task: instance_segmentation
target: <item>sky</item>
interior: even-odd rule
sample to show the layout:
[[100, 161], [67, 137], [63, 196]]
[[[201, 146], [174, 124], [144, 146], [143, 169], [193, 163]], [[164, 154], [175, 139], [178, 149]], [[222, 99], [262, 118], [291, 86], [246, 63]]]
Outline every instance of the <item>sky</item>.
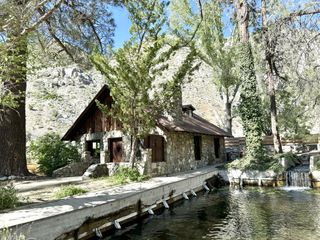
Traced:
[[121, 47], [125, 41], [129, 39], [130, 37], [129, 29], [131, 24], [130, 20], [129, 20], [127, 11], [123, 8], [118, 7], [114, 7], [112, 10], [113, 14], [114, 14], [114, 18], [116, 25], [114, 40], [114, 48], [116, 49]]
[[[115, 7], [111, 7], [111, 9], [116, 25], [114, 39], [114, 49], [117, 49], [121, 47], [125, 41], [129, 40], [130, 36], [129, 30], [131, 23], [128, 17], [128, 13], [125, 8]], [[225, 27], [224, 32], [226, 36], [230, 36], [233, 30], [234, 29], [226, 28]], [[227, 16], [231, 13], [227, 12], [231, 10], [227, 8], [224, 12], [224, 21], [228, 21], [226, 16]]]

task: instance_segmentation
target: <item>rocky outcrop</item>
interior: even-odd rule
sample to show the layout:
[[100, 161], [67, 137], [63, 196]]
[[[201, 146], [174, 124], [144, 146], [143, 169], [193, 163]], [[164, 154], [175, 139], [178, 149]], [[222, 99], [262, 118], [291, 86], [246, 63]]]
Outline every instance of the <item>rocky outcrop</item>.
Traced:
[[107, 176], [109, 175], [108, 168], [107, 164], [93, 164], [86, 170], [82, 177], [83, 179], [94, 178], [102, 177]]
[[95, 71], [83, 71], [80, 67], [73, 65], [75, 66], [42, 69], [33, 73], [28, 76], [26, 107], [26, 120], [27, 136], [28, 140], [36, 138], [49, 132], [56, 132], [61, 135], [63, 135], [76, 119], [104, 84], [106, 83], [102, 75]]
[[90, 165], [92, 163], [88, 162], [80, 161], [82, 162], [75, 162], [67, 165], [58, 169], [53, 172], [53, 177], [67, 177], [78, 176], [82, 176], [87, 169]]

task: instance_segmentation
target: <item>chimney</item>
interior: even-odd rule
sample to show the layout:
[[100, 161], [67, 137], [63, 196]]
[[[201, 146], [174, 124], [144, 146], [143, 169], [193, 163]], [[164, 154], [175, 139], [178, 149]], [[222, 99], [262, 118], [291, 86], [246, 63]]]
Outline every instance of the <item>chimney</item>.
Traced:
[[193, 117], [193, 111], [196, 109], [190, 104], [186, 105], [182, 105], [182, 109], [183, 113], [191, 117]]

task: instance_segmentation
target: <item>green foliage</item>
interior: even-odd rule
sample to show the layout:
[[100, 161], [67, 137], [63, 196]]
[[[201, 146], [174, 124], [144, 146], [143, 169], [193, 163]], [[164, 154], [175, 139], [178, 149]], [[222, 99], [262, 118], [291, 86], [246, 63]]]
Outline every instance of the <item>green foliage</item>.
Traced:
[[147, 179], [149, 177], [140, 174], [137, 168], [121, 167], [119, 167], [113, 177], [114, 178], [116, 183], [118, 184], [122, 184], [130, 182], [138, 181], [139, 182]]
[[314, 169], [316, 170], [320, 170], [320, 156], [315, 156], [314, 159]]
[[170, 2], [170, 27], [174, 34], [186, 41], [192, 37], [196, 30], [197, 30], [195, 38], [199, 49], [199, 57], [213, 69], [213, 80], [221, 92], [226, 93], [233, 86], [239, 84], [236, 53], [236, 47], [234, 46], [232, 38], [225, 38], [223, 32], [224, 24], [222, 20], [222, 4], [217, 1], [213, 1], [205, 2], [202, 9], [203, 19], [200, 25], [200, 13], [194, 11], [188, 0], [174, 0]]
[[78, 187], [74, 185], [68, 185], [66, 186], [61, 186], [58, 191], [55, 192], [54, 197], [57, 199], [59, 199], [76, 195], [80, 195], [85, 193], [88, 191], [80, 187]]
[[12, 229], [5, 228], [0, 230], [0, 240], [24, 240], [27, 238], [22, 234], [18, 234], [12, 231]]
[[[285, 171], [289, 168], [297, 165], [299, 162], [297, 155], [291, 152], [287, 152], [289, 153], [285, 153], [277, 154], [271, 157], [268, 156], [264, 156], [263, 161], [259, 161], [259, 165], [254, 161], [250, 160], [245, 157], [241, 159], [237, 159], [227, 164], [227, 168], [230, 169], [236, 169], [244, 171], [249, 170], [253, 170], [266, 171], [271, 170], [277, 173], [280, 173]], [[282, 167], [280, 160], [283, 158], [285, 158], [287, 162], [287, 168]]]
[[[14, 185], [8, 185], [6, 186], [0, 186], [0, 210], [11, 208], [13, 208], [17, 206], [19, 200], [18, 198], [16, 189], [12, 186]], [[1, 232], [0, 235], [1, 237]]]
[[297, 101], [296, 95], [292, 89], [288, 89], [278, 90], [278, 96], [280, 104], [279, 105], [279, 130], [283, 133], [284, 137], [292, 139], [305, 137], [306, 135], [310, 134], [310, 126], [307, 124], [309, 116], [306, 113], [306, 109], [308, 109], [308, 104], [303, 100]]
[[25, 93], [19, 88], [14, 88], [14, 84], [24, 84], [26, 80], [23, 76], [26, 74], [27, 68], [26, 64], [27, 60], [27, 56], [24, 54], [27, 50], [26, 38], [22, 38], [14, 42], [0, 42], [0, 56], [1, 54], [0, 63], [0, 112], [4, 107], [13, 108], [17, 108], [19, 105], [19, 101], [23, 98]]
[[54, 133], [50, 133], [41, 137], [36, 140], [31, 142], [28, 150], [33, 160], [36, 160], [39, 165], [38, 170], [46, 175], [51, 176], [53, 171], [70, 163], [76, 161], [80, 161], [80, 155], [78, 151], [76, 146], [72, 146], [71, 144], [67, 143], [61, 141], [59, 135]]
[[[164, 73], [169, 67], [168, 61], [179, 48], [178, 43], [174, 43], [172, 47], [166, 44], [166, 39], [162, 29], [166, 21], [166, 17], [165, 10], [168, 2], [164, 1], [143, 0], [141, 1], [129, 1], [126, 5], [132, 25], [130, 29], [131, 37], [129, 41], [125, 43], [123, 47], [112, 53], [112, 58], [108, 59], [99, 54], [92, 55], [92, 61], [96, 68], [106, 77], [108, 86], [111, 94], [114, 100], [112, 107], [103, 105], [97, 102], [98, 107], [102, 110], [105, 115], [118, 119], [122, 124], [123, 131], [132, 136], [133, 142], [149, 133], [151, 129], [155, 127], [157, 119], [166, 110], [170, 109], [174, 105], [181, 107], [176, 101], [185, 76], [195, 69], [192, 65], [195, 57], [195, 48], [191, 49], [185, 59], [177, 70], [169, 80]], [[159, 82], [163, 79], [168, 79], [164, 84]], [[133, 156], [132, 152], [136, 150], [132, 148], [130, 156]], [[132, 144], [133, 148], [136, 144]]]
[[263, 154], [257, 162], [256, 158], [252, 158], [252, 157], [247, 155], [244, 157], [240, 159], [237, 159], [227, 164], [227, 168], [230, 169], [236, 169], [244, 171], [249, 170], [256, 170], [263, 171], [268, 170], [268, 168], [272, 161], [272, 158], [271, 158], [265, 154]]
[[223, 11], [223, 4], [218, 1], [209, 1], [203, 2], [202, 10], [197, 12], [195, 7], [191, 5], [189, 0], [172, 0], [170, 3], [170, 28], [173, 33], [185, 42], [190, 41], [190, 39], [194, 38], [198, 52], [198, 57], [212, 69], [212, 80], [216, 86], [220, 93], [220, 96], [226, 104], [226, 115], [224, 116], [227, 130], [231, 133], [231, 129], [232, 107], [235, 97], [239, 89], [240, 82], [239, 77], [238, 61], [236, 47], [233, 36], [226, 38], [224, 35], [224, 23], [222, 19]]
[[239, 106], [239, 110], [241, 118], [246, 139], [246, 160], [248, 161], [248, 165], [257, 166], [265, 160], [265, 152], [262, 145], [263, 117], [261, 106], [261, 100], [258, 94], [256, 85], [257, 85], [252, 52], [249, 44], [242, 44], [238, 46], [240, 62], [240, 78], [242, 83], [241, 88], [241, 101]]
[[52, 91], [47, 91], [43, 93], [40, 97], [40, 99], [47, 100], [55, 100], [59, 98], [59, 96], [56, 92]]

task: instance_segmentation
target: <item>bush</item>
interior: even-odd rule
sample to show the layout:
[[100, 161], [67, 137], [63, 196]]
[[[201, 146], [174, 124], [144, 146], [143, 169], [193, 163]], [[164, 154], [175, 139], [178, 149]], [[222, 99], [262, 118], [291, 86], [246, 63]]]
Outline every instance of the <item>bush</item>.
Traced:
[[285, 153], [277, 154], [271, 157], [265, 156], [263, 161], [258, 165], [256, 164], [252, 164], [253, 162], [246, 159], [246, 157], [245, 157], [241, 159], [237, 159], [227, 164], [227, 168], [229, 169], [248, 170], [253, 170], [266, 171], [271, 170], [278, 173], [283, 172], [287, 170], [282, 166], [280, 162], [281, 158], [285, 158], [288, 162], [288, 168], [289, 168], [298, 164], [299, 160], [296, 154], [289, 152], [290, 153]]
[[16, 190], [13, 186], [14, 185], [9, 185], [5, 186], [0, 186], [0, 210], [11, 208], [14, 208], [18, 203], [17, 191]]
[[116, 172], [114, 176], [115, 181], [119, 184], [123, 184], [129, 182], [138, 181], [142, 181], [146, 179], [147, 179], [147, 177], [143, 175], [140, 174], [137, 168], [123, 167], [119, 167]]
[[87, 192], [85, 189], [72, 185], [69, 185], [65, 186], [61, 186], [59, 190], [54, 194], [54, 197], [57, 199], [59, 199], [71, 196], [83, 194]]
[[320, 170], [320, 156], [315, 156], [314, 159], [314, 170]]
[[38, 170], [48, 176], [52, 176], [53, 171], [68, 164], [72, 162], [79, 161], [80, 159], [80, 155], [78, 151], [76, 146], [72, 146], [71, 144], [67, 143], [61, 141], [59, 135], [53, 133], [49, 133], [39, 138], [35, 141], [31, 142], [28, 150], [33, 160], [36, 160], [39, 166]]
[[291, 152], [287, 152], [289, 153], [283, 153], [274, 155], [273, 158], [278, 161], [282, 160], [281, 159], [281, 158], [285, 158], [287, 160], [288, 168], [295, 166], [300, 163], [299, 159], [297, 155]]
[[1, 229], [0, 232], [0, 240], [24, 240], [27, 238], [24, 235], [20, 234], [18, 234], [14, 232], [10, 229], [4, 228], [6, 229]]

